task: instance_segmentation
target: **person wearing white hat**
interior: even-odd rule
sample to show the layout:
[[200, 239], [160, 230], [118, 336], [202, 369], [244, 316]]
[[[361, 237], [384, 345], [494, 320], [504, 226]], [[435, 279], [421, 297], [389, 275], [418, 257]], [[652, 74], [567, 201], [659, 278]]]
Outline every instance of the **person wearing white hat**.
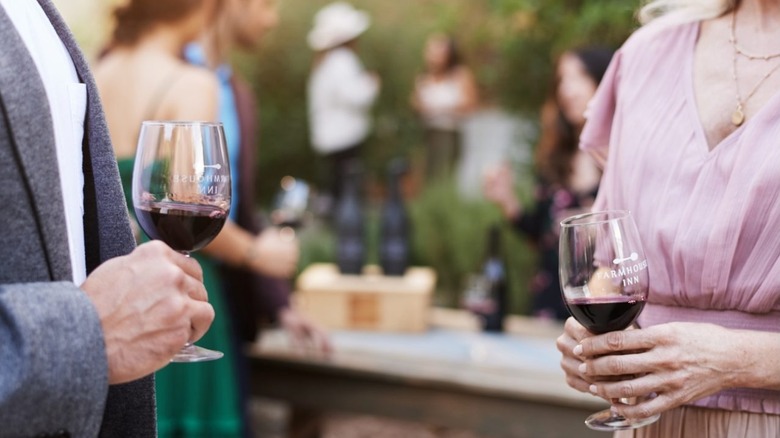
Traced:
[[370, 18], [366, 12], [357, 10], [350, 4], [343, 2], [335, 2], [323, 8], [315, 15], [313, 28], [308, 35], [307, 42], [312, 49], [318, 52], [308, 83], [308, 103], [311, 141], [313, 148], [331, 161], [330, 175], [332, 179], [333, 196], [338, 196], [348, 163], [358, 158], [361, 147], [370, 133], [371, 125], [370, 111], [380, 90], [380, 81], [378, 76], [365, 70], [355, 51], [357, 38], [370, 27]]

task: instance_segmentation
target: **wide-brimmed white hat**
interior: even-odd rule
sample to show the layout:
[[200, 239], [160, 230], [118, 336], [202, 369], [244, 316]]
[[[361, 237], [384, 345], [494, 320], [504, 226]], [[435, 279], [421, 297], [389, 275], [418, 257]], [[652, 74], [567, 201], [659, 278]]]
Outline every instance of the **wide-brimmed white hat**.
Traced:
[[332, 48], [351, 40], [357, 37], [370, 27], [370, 18], [366, 12], [355, 9], [351, 4], [339, 1], [331, 4], [323, 8], [315, 15], [314, 22], [314, 27], [309, 33], [307, 39], [309, 46], [315, 50], [324, 50]]

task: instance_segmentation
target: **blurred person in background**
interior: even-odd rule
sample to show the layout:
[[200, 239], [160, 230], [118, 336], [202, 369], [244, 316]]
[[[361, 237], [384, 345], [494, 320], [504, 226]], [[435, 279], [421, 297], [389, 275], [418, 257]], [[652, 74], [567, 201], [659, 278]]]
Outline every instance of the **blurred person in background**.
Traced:
[[357, 54], [357, 39], [370, 27], [370, 18], [366, 12], [357, 10], [350, 4], [343, 2], [335, 2], [319, 10], [314, 18], [314, 26], [307, 38], [310, 48], [317, 52], [309, 78], [307, 94], [311, 142], [315, 150], [329, 161], [328, 176], [334, 201], [338, 199], [351, 162], [359, 161], [361, 150], [371, 131], [371, 110], [380, 90], [380, 81], [378, 76], [365, 70]]
[[[328, 354], [332, 348], [327, 334], [298, 311], [290, 300], [292, 270], [275, 268], [273, 260], [297, 258], [298, 248], [292, 230], [273, 227], [261, 227], [255, 203], [255, 183], [257, 143], [257, 106], [251, 86], [233, 70], [228, 59], [234, 49], [250, 52], [256, 50], [267, 32], [277, 26], [279, 19], [275, 0], [223, 0], [222, 10], [216, 20], [198, 39], [185, 48], [185, 58], [192, 64], [208, 68], [214, 72], [218, 79], [219, 120], [224, 124], [234, 186], [230, 219], [243, 231], [265, 241], [256, 255], [258, 262], [268, 262], [255, 267], [220, 264], [232, 321], [236, 330], [236, 347], [240, 349], [244, 342], [254, 342], [258, 333], [258, 321], [277, 322], [289, 334], [294, 346]], [[247, 364], [242, 360], [239, 367], [244, 413], [247, 418], [249, 380]]]
[[425, 175], [428, 180], [449, 176], [452, 174], [460, 154], [460, 126], [462, 119], [475, 110], [478, 104], [478, 91], [473, 73], [462, 61], [456, 42], [453, 37], [442, 34], [434, 34], [429, 37], [425, 45], [424, 54], [425, 71], [416, 78], [414, 91], [411, 98], [412, 106], [420, 116], [424, 125], [426, 142]]
[[[110, 45], [95, 67], [95, 75], [103, 102], [129, 209], [133, 211], [130, 195], [134, 157], [139, 129], [143, 120], [194, 120], [213, 121], [218, 119], [218, 79], [209, 70], [189, 65], [180, 58], [186, 44], [199, 36], [220, 12], [223, 0], [132, 0], [115, 10], [116, 25]], [[237, 226], [229, 221], [220, 234], [208, 247], [192, 256], [201, 263], [206, 288], [216, 313], [215, 321], [201, 342], [202, 346], [224, 352], [224, 357], [218, 360], [196, 364], [171, 364], [156, 374], [158, 432], [161, 437], [215, 436], [226, 437], [241, 437], [247, 427], [241, 412], [240, 392], [236, 370], [237, 351], [234, 343], [228, 309], [214, 257], [237, 266], [255, 262], [248, 256], [258, 252], [257, 243], [250, 235], [245, 239], [235, 238]], [[293, 270], [295, 257], [290, 257], [288, 269]]]
[[638, 397], [638, 404], [615, 403], [611, 410], [632, 420], [661, 414], [658, 421], [640, 429], [617, 432], [615, 437], [681, 437], [736, 438], [780, 436], [780, 239], [776, 236], [780, 225], [780, 147], [780, 2], [773, 0], [654, 0], [639, 14], [644, 23], [619, 49], [591, 105], [580, 140], [583, 149], [593, 154], [605, 168], [594, 210], [631, 210], [641, 239], [651, 277], [647, 302], [632, 329], [595, 336], [571, 318], [557, 342], [569, 386], [608, 399]]
[[157, 241], [135, 247], [112, 148], [96, 86], [82, 53], [53, 4], [49, 0], [31, 1], [0, 0], [0, 87], [2, 122], [0, 132], [0, 170], [8, 177], [1, 194], [0, 222], [10, 231], [0, 235], [0, 409], [0, 436], [156, 437], [153, 371], [164, 367], [187, 341], [196, 342], [214, 319], [214, 310], [207, 302], [199, 265]]
[[579, 136], [584, 124], [587, 105], [593, 96], [609, 64], [613, 51], [604, 48], [590, 47], [566, 51], [561, 56], [556, 65], [554, 86], [541, 112], [541, 136], [535, 153], [536, 179], [533, 195], [533, 204], [530, 209], [525, 209], [517, 195], [512, 170], [507, 164], [486, 171], [483, 188], [486, 198], [499, 206], [505, 218], [511, 222], [515, 229], [529, 237], [536, 246], [538, 253], [538, 269], [529, 286], [531, 297], [531, 315], [542, 318], [565, 320], [569, 315], [561, 296], [558, 269], [558, 250], [559, 220], [589, 208], [595, 199], [601, 174], [594, 160], [587, 154], [578, 150]]

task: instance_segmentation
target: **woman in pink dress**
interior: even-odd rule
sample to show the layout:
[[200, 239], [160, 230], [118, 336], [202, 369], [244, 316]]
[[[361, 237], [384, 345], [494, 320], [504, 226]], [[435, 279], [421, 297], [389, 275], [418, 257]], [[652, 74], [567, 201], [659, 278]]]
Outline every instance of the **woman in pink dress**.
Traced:
[[641, 14], [646, 23], [618, 50], [589, 110], [588, 120], [581, 137], [581, 147], [604, 163], [604, 174], [594, 209], [626, 209], [632, 212], [645, 245], [651, 277], [649, 301], [638, 321], [638, 329], [593, 336], [571, 318], [557, 343], [569, 386], [609, 400], [622, 397], [641, 397], [637, 405], [614, 405], [617, 412], [633, 419], [662, 413], [659, 421], [644, 428], [615, 434], [619, 437], [780, 437], [780, 172], [780, 40], [780, 3], [776, 0], [660, 0], [647, 5]]

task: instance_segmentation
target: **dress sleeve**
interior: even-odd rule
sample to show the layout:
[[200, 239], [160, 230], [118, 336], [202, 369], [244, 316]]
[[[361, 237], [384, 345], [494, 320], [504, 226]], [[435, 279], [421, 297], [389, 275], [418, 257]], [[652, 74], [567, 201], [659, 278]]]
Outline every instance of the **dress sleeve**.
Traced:
[[592, 155], [602, 169], [605, 168], [609, 149], [610, 138], [616, 109], [617, 94], [620, 78], [621, 51], [617, 51], [614, 56], [593, 98], [588, 105], [586, 112], [586, 122], [580, 137], [580, 148]]
[[598, 211], [609, 210], [608, 194], [609, 178], [607, 166], [612, 129], [617, 107], [617, 98], [621, 75], [622, 54], [620, 50], [614, 55], [594, 97], [589, 104], [586, 113], [586, 122], [580, 137], [580, 148], [591, 155], [603, 172], [597, 197], [592, 207], [592, 211]]

